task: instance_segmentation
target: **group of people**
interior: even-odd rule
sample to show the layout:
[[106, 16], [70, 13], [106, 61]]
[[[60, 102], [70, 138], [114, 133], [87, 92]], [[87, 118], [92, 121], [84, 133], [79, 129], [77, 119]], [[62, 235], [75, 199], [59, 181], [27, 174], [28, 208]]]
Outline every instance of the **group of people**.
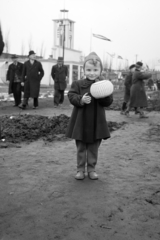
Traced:
[[135, 114], [139, 114], [139, 117], [142, 118], [147, 118], [148, 116], [144, 114], [144, 108], [147, 107], [147, 98], [145, 89], [145, 85], [144, 80], [150, 79], [152, 75], [148, 72], [143, 70], [143, 63], [141, 62], [137, 62], [137, 63], [130, 66], [129, 68], [129, 72], [126, 76], [124, 84], [125, 85], [124, 92], [124, 101], [122, 105], [121, 114], [126, 114], [124, 115], [129, 116], [129, 114], [132, 108], [134, 108], [135, 112]]
[[[85, 77], [78, 81], [73, 82], [69, 91], [68, 96], [70, 103], [74, 106], [66, 134], [67, 137], [74, 139], [77, 149], [77, 171], [75, 177], [78, 180], [82, 180], [86, 177], [85, 172], [87, 169], [88, 177], [92, 180], [97, 180], [98, 176], [96, 172], [96, 168], [98, 157], [98, 152], [101, 141], [110, 138], [110, 134], [106, 119], [105, 107], [107, 107], [111, 105], [113, 101], [113, 95], [97, 99], [93, 97], [90, 91], [92, 84], [103, 79], [102, 74], [103, 68], [102, 61], [96, 53], [92, 52], [85, 58], [83, 68]], [[11, 88], [15, 91], [14, 95], [15, 97], [15, 105], [20, 104], [20, 97], [17, 93], [20, 86], [24, 87], [24, 100], [21, 107], [25, 108], [29, 97], [33, 97], [34, 101], [34, 107], [37, 107], [40, 82], [44, 74], [44, 71], [40, 62], [36, 61], [34, 51], [29, 51], [29, 61], [25, 62], [23, 68], [21, 64], [16, 64], [18, 70], [15, 71], [15, 66], [10, 66], [9, 71], [15, 72], [14, 78], [10, 72], [10, 85], [12, 81], [15, 86]], [[143, 108], [147, 106], [147, 100], [143, 80], [149, 78], [150, 74], [141, 71], [143, 65], [140, 61], [135, 64], [130, 66], [130, 72], [127, 76], [125, 82], [125, 96], [122, 108], [122, 112], [128, 115], [131, 107], [135, 107], [135, 112], [140, 114], [140, 117], [145, 117], [143, 110]], [[64, 91], [66, 87], [66, 81], [68, 72], [67, 67], [63, 65], [63, 59], [58, 59], [57, 65], [52, 67], [51, 75], [55, 83], [54, 105], [57, 107], [64, 101]]]
[[[13, 93], [14, 99], [15, 101], [14, 106], [17, 106], [24, 110], [27, 107], [29, 98], [33, 98], [33, 109], [34, 109], [38, 108], [39, 102], [38, 104], [38, 100], [40, 89], [40, 82], [44, 75], [44, 72], [42, 64], [38, 61], [36, 59], [36, 53], [32, 50], [30, 50], [28, 56], [29, 60], [24, 63], [24, 64], [18, 61], [18, 56], [16, 55], [12, 55], [11, 60], [12, 58], [12, 64], [10, 64], [7, 73], [7, 81], [9, 81], [9, 94]], [[54, 81], [54, 107], [58, 107], [59, 106], [63, 103], [64, 99], [64, 92], [67, 85], [68, 69], [63, 63], [63, 58], [59, 56], [57, 63], [57, 64], [52, 67], [51, 75]], [[23, 101], [21, 101], [22, 95], [22, 91], [24, 92], [23, 99]]]
[[[18, 106], [22, 109], [26, 109], [28, 102], [29, 98], [33, 98], [33, 107], [34, 109], [38, 108], [39, 102], [38, 104], [38, 100], [40, 89], [40, 82], [44, 75], [44, 72], [42, 64], [36, 60], [36, 54], [32, 49], [28, 55], [29, 60], [24, 63], [24, 64], [18, 61], [18, 56], [14, 54], [11, 58], [13, 62], [9, 66], [6, 76], [6, 80], [9, 81], [9, 86], [8, 93], [11, 94], [13, 93], [14, 99], [14, 106]], [[54, 97], [53, 101], [54, 103], [54, 107], [58, 107], [61, 106], [64, 100], [64, 92], [67, 86], [68, 74], [68, 68], [64, 64], [63, 57], [58, 57], [57, 64], [53, 66], [51, 71], [51, 75], [54, 81]], [[2, 53], [5, 45], [3, 39], [3, 38], [0, 26], [0, 56]], [[24, 93], [22, 102], [22, 92]]]

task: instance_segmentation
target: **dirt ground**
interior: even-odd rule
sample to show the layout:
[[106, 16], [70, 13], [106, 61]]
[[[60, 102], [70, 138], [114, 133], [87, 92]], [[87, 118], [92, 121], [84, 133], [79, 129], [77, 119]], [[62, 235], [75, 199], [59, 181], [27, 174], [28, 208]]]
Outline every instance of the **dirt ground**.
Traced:
[[[97, 172], [99, 176], [99, 180], [95, 181], [91, 180], [86, 176], [85, 180], [81, 181], [74, 180], [74, 176], [76, 172], [76, 149], [74, 141], [54, 142], [45, 142], [41, 140], [28, 144], [20, 144], [20, 146], [0, 149], [0, 240], [105, 240], [146, 240], [151, 239], [156, 240], [160, 239], [160, 149], [159, 145], [160, 141], [160, 112], [148, 112], [149, 119], [140, 119], [131, 112], [131, 119], [119, 114], [119, 111], [106, 111], [107, 120], [121, 122], [125, 121], [128, 123], [120, 129], [112, 133], [110, 139], [102, 142], [99, 151], [99, 158], [97, 166]], [[27, 113], [48, 116], [63, 114], [70, 116], [72, 110], [72, 106], [65, 106], [61, 109], [45, 108], [41, 108], [37, 110], [28, 109], [21, 114]], [[3, 106], [0, 110], [1, 115], [8, 114], [19, 113], [19, 109]]]

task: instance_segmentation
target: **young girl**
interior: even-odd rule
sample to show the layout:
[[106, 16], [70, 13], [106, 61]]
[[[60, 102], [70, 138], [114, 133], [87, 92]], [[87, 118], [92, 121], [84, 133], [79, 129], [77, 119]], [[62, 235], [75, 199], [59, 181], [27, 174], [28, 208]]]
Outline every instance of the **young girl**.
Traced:
[[77, 173], [75, 177], [78, 180], [83, 180], [85, 177], [85, 166], [87, 162], [87, 169], [88, 175], [90, 179], [95, 180], [99, 178], [95, 170], [95, 167], [97, 163], [98, 153], [98, 149], [102, 140], [110, 137], [110, 135], [105, 116], [105, 111], [104, 107], [109, 106], [113, 100], [113, 96], [111, 95], [105, 98], [100, 99], [96, 99], [91, 96], [90, 92], [90, 88], [93, 83], [99, 80], [101, 75], [102, 69], [102, 64], [101, 60], [96, 53], [92, 52], [85, 58], [84, 65], [84, 73], [86, 78], [72, 83], [71, 88], [68, 93], [69, 100], [74, 107], [69, 124], [66, 136], [75, 139], [77, 148]]

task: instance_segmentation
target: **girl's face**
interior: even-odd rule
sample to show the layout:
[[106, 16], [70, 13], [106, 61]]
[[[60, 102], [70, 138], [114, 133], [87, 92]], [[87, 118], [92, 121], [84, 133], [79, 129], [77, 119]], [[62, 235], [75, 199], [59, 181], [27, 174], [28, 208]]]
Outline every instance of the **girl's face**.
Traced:
[[96, 65], [93, 65], [95, 64], [89, 62], [88, 60], [85, 65], [84, 72], [86, 76], [86, 78], [87, 78], [92, 81], [96, 80], [100, 75], [101, 73], [101, 67], [100, 62], [97, 61]]

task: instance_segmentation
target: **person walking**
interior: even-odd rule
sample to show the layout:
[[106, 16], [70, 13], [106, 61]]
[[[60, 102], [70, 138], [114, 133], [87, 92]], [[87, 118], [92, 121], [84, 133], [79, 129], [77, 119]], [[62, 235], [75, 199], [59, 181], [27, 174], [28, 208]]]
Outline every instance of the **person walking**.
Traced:
[[38, 107], [38, 100], [40, 88], [40, 82], [44, 75], [44, 71], [42, 65], [39, 61], [36, 60], [36, 54], [32, 49], [29, 53], [28, 58], [29, 56], [29, 60], [24, 63], [24, 65], [22, 75], [22, 85], [24, 85], [24, 99], [21, 107], [22, 109], [26, 109], [27, 104], [30, 97], [33, 98], [33, 109], [39, 108]]
[[22, 87], [21, 85], [22, 77], [23, 63], [19, 62], [18, 60], [18, 56], [14, 54], [14, 55], [11, 56], [12, 62], [9, 66], [7, 73], [7, 81], [9, 81], [9, 86], [8, 93], [11, 94], [13, 93], [14, 100], [15, 102], [14, 106], [19, 106], [21, 103]]
[[125, 110], [127, 109], [127, 105], [130, 99], [130, 90], [132, 83], [132, 75], [135, 70], [135, 64], [132, 64], [129, 68], [129, 73], [126, 75], [124, 83], [124, 100], [122, 104], [121, 113], [121, 114], [125, 114]]
[[128, 107], [126, 111], [127, 114], [129, 114], [130, 109], [133, 107], [137, 107], [137, 110], [139, 113], [140, 118], [147, 118], [147, 117], [144, 113], [143, 109], [145, 108], [143, 107], [147, 107], [147, 98], [145, 90], [144, 81], [145, 80], [149, 79], [151, 77], [151, 73], [143, 72], [142, 73], [142, 69], [143, 63], [141, 62], [137, 62], [136, 65], [135, 71], [132, 76], [132, 84], [130, 94], [130, 102]]
[[57, 64], [53, 66], [51, 71], [51, 75], [54, 81], [54, 107], [57, 107], [62, 105], [64, 101], [64, 92], [67, 86], [68, 73], [68, 69], [67, 66], [64, 65], [63, 59], [62, 57], [58, 57]]

